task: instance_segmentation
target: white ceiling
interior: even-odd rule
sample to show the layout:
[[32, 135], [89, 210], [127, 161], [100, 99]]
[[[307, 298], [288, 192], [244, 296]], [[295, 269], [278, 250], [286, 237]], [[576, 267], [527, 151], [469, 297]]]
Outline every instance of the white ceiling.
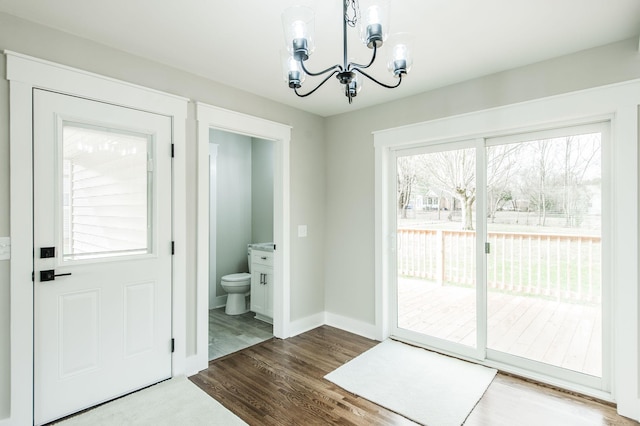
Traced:
[[[368, 81], [350, 106], [337, 81], [330, 81], [308, 98], [298, 98], [285, 84], [281, 67], [280, 51], [284, 46], [280, 14], [288, 6], [298, 2], [310, 5], [316, 12], [316, 50], [306, 65], [313, 70], [323, 69], [342, 61], [342, 0], [240, 0], [0, 0], [0, 11], [48, 26], [162, 63], [304, 110], [325, 116], [374, 105], [454, 83], [637, 36], [640, 32], [640, 0], [391, 0], [391, 32], [410, 31], [416, 39], [414, 67], [399, 89], [383, 89]], [[356, 30], [351, 30], [350, 54], [357, 62], [367, 63], [371, 51], [358, 44]], [[380, 80], [390, 83], [396, 81], [383, 69], [371, 71]], [[303, 90], [311, 87], [312, 79], [308, 77]]]

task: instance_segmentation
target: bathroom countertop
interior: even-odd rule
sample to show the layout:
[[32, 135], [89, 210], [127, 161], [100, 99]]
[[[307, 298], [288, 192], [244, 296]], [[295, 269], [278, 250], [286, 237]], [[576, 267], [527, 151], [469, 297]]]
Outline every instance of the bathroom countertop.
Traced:
[[255, 250], [267, 251], [272, 252], [274, 251], [273, 245], [272, 241], [271, 243], [262, 243], [250, 244], [251, 248]]

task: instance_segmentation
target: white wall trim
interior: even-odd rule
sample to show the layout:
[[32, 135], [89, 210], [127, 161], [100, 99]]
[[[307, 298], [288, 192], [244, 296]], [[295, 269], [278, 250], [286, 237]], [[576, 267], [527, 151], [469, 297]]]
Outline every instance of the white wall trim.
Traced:
[[332, 313], [323, 311], [291, 322], [289, 329], [289, 337], [295, 336], [325, 325], [343, 330], [366, 338], [379, 341], [384, 340], [379, 338], [378, 334], [378, 330], [375, 325], [351, 318], [346, 317]]
[[[637, 91], [640, 79], [587, 89], [473, 112], [392, 128], [374, 131], [374, 144], [375, 148], [392, 147], [408, 147], [412, 145], [447, 140], [468, 140], [480, 137], [492, 137], [538, 130], [541, 126], [546, 128], [549, 123], [556, 123], [558, 127], [578, 121], [583, 122], [590, 122], [592, 117], [608, 116], [621, 105], [632, 105], [635, 99], [640, 95]], [[546, 109], [551, 104], [563, 111], [561, 117]], [[456, 127], [462, 119], [468, 128]], [[526, 114], [532, 114], [524, 119], [520, 118]], [[583, 104], [574, 104], [581, 100]]]
[[325, 324], [325, 316], [324, 312], [320, 312], [291, 322], [289, 329], [289, 337], [293, 337], [311, 330], [321, 326]]
[[185, 360], [185, 366], [184, 370], [183, 375], [187, 377], [197, 374], [198, 372], [202, 370], [200, 363], [200, 360], [198, 354], [188, 356]]
[[210, 300], [209, 307], [209, 309], [215, 309], [227, 306], [226, 305], [227, 295], [223, 295], [221, 296], [216, 296], [213, 301], [213, 303], [212, 304]]
[[[186, 247], [186, 158], [185, 151], [187, 99], [91, 73], [9, 51], [3, 51], [6, 56], [7, 78], [10, 82], [10, 231], [12, 239], [12, 256], [10, 261], [11, 325], [10, 350], [11, 374], [10, 417], [6, 420], [10, 424], [33, 424], [33, 308], [33, 284], [31, 276], [33, 270], [32, 169], [32, 92], [35, 87], [165, 115], [172, 118], [173, 130], [173, 140], [176, 150], [173, 174], [173, 186], [181, 190], [174, 191], [173, 206], [173, 237], [178, 247]], [[176, 346], [172, 359], [172, 375], [184, 375], [186, 351], [186, 250], [178, 250], [173, 261], [172, 325]]]
[[375, 213], [376, 217], [376, 326], [378, 334], [384, 337], [389, 333], [390, 317], [384, 306], [390, 298], [390, 268], [386, 252], [392, 248], [387, 243], [395, 232], [388, 224], [386, 209], [390, 200], [388, 179], [384, 176], [387, 158], [392, 149], [407, 148], [420, 144], [440, 143], [455, 140], [464, 140], [525, 132], [538, 129], [584, 123], [611, 117], [612, 169], [613, 180], [612, 203], [613, 207], [611, 257], [613, 261], [611, 274], [604, 276], [604, 283], [613, 283], [612, 306], [613, 314], [612, 323], [612, 397], [617, 402], [619, 414], [638, 420], [640, 416], [639, 381], [639, 335], [638, 250], [638, 108], [640, 104], [640, 79], [589, 89], [411, 125], [374, 132], [376, 187]]
[[197, 102], [196, 107], [198, 141], [197, 160], [197, 228], [198, 232], [196, 276], [197, 296], [197, 352], [199, 370], [207, 368], [208, 362], [208, 314], [209, 290], [209, 132], [212, 128], [225, 131], [274, 141], [274, 241], [276, 248], [274, 255], [274, 335], [279, 338], [286, 338], [291, 336], [290, 311], [290, 151], [291, 126]]
[[341, 329], [367, 338], [380, 341], [385, 339], [380, 338], [379, 328], [375, 325], [351, 318], [346, 317], [329, 312], [325, 312], [325, 324], [329, 326]]
[[[217, 283], [211, 283], [211, 277], [217, 277], [217, 266], [216, 262], [211, 262], [211, 258], [209, 258], [209, 273], [207, 278], [209, 283], [209, 303], [208, 308], [225, 306], [227, 298], [226, 294], [219, 296], [217, 293]], [[209, 192], [209, 223], [210, 227], [209, 232], [209, 257], [212, 251], [217, 254], [217, 225], [211, 226], [211, 219], [217, 216], [217, 200], [218, 196], [217, 191]], [[217, 183], [217, 161], [219, 146], [218, 144], [209, 143], [209, 189], [213, 183]]]

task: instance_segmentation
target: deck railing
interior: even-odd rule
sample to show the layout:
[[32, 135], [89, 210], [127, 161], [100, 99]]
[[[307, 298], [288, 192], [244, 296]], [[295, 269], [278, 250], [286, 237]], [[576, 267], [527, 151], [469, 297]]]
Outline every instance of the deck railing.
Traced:
[[[599, 303], [601, 295], [601, 237], [574, 235], [556, 235], [529, 233], [488, 232], [490, 249], [486, 259], [488, 288], [511, 293], [543, 297], [557, 300], [584, 303]], [[475, 286], [476, 242], [476, 233], [472, 231], [399, 229], [397, 234], [398, 248], [398, 273], [403, 276], [427, 279], [440, 283], [467, 286]]]

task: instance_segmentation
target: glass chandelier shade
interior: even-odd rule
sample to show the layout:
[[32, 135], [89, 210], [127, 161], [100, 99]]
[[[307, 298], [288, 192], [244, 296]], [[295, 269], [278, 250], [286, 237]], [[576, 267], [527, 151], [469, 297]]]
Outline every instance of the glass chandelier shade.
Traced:
[[285, 81], [287, 82], [290, 88], [300, 88], [305, 79], [306, 75], [302, 69], [300, 65], [299, 61], [295, 60], [293, 56], [286, 50], [282, 50], [281, 54], [283, 69], [284, 73], [283, 73]]
[[392, 48], [388, 57], [387, 67], [390, 72], [392, 72], [395, 77], [398, 77], [403, 74], [406, 74], [410, 71], [413, 64], [413, 51], [412, 53], [413, 37], [408, 33], [404, 32], [402, 33], [396, 33], [391, 36], [389, 40]]
[[[314, 18], [313, 10], [305, 6], [294, 6], [286, 9], [282, 14], [282, 20], [287, 57], [282, 60], [285, 79], [289, 87], [301, 98], [312, 94], [334, 75], [343, 86], [343, 91], [350, 104], [362, 88], [362, 78], [366, 78], [385, 88], [395, 88], [401, 84], [403, 76], [410, 71], [413, 61], [411, 38], [406, 32], [389, 37], [389, 0], [343, 0], [343, 62], [318, 72], [310, 71], [305, 64], [315, 49]], [[371, 60], [366, 64], [348, 62], [347, 41], [347, 27], [358, 28], [360, 41], [372, 51]], [[378, 49], [389, 43], [386, 48], [387, 68], [398, 81], [394, 84], [386, 84], [376, 79], [366, 71], [376, 60]], [[298, 92], [307, 76], [314, 77], [324, 77], [316, 87], [305, 93]]]
[[297, 60], [307, 60], [309, 56], [313, 51], [315, 47], [314, 40], [314, 11], [308, 7], [302, 6], [293, 6], [285, 10], [282, 15], [282, 20], [286, 46], [290, 54]]
[[376, 47], [381, 47], [388, 37], [389, 25], [389, 0], [360, 0], [361, 14], [359, 19], [360, 39], [367, 47], [372, 48], [372, 44], [376, 42]]
[[348, 84], [344, 84], [343, 87], [344, 93], [348, 98], [352, 98], [356, 96], [361, 90], [363, 85], [363, 80], [360, 75], [356, 73], [353, 78]]

